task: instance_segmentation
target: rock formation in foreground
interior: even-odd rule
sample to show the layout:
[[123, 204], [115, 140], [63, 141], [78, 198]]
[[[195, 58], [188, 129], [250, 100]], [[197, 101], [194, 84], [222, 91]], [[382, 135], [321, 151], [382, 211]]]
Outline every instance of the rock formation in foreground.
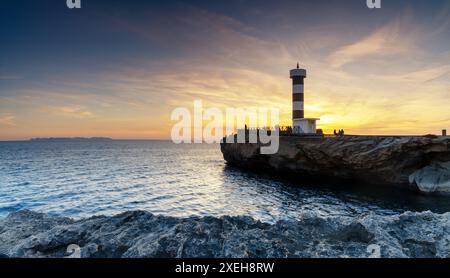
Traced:
[[280, 137], [280, 148], [278, 153], [274, 155], [260, 155], [260, 144], [221, 144], [221, 149], [225, 160], [231, 165], [261, 171], [270, 171], [302, 178], [310, 178], [315, 177], [358, 181], [364, 184], [398, 186], [416, 189], [428, 193], [450, 193], [450, 137], [392, 137], [347, 136], [338, 137], [311, 139], [296, 137]]
[[297, 221], [281, 221], [274, 224], [265, 224], [246, 217], [209, 217], [201, 218], [193, 217], [184, 219], [158, 216], [145, 212], [128, 212], [112, 217], [95, 217], [77, 221], [66, 218], [56, 218], [29, 211], [21, 211], [0, 219], [0, 257], [65, 257], [68, 245], [77, 244], [81, 249], [80, 255], [84, 258], [142, 258], [190, 258], [199, 257], [222, 258], [245, 258], [332, 257], [424, 257], [450, 257], [450, 214], [439, 215], [430, 212], [418, 213], [410, 212], [395, 216], [381, 216], [373, 214], [361, 215], [356, 218], [341, 217], [323, 218], [310, 214], [305, 214]]

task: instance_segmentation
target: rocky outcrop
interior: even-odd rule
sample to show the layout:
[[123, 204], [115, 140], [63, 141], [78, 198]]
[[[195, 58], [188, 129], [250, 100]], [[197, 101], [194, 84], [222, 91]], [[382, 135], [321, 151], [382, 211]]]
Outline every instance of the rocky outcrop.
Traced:
[[210, 217], [200, 218], [194, 217], [182, 219], [169, 217], [157, 216], [144, 212], [128, 212], [112, 217], [94, 217], [77, 221], [66, 218], [58, 218], [28, 211], [21, 211], [0, 219], [0, 254], [4, 257], [68, 257], [67, 249], [75, 251], [75, 256], [86, 258], [142, 258], [191, 258], [196, 257], [235, 258], [342, 257], [428, 257], [450, 257], [450, 214], [439, 215], [430, 212], [418, 213], [408, 213], [389, 217], [372, 214], [362, 215], [356, 218], [337, 217], [324, 218], [311, 214], [305, 214], [297, 221], [281, 221], [274, 224], [267, 224], [256, 221], [248, 217]]
[[311, 178], [318, 177], [330, 179], [354, 180], [365, 184], [397, 186], [419, 189], [427, 193], [450, 193], [449, 175], [450, 147], [450, 137], [438, 137], [434, 136], [422, 137], [382, 137], [347, 136], [343, 137], [318, 138], [280, 137], [280, 147], [278, 153], [273, 155], [260, 155], [260, 144], [221, 144], [221, 149], [225, 159], [229, 164], [249, 169], [269, 171], [292, 175], [298, 178]]
[[416, 185], [423, 192], [431, 193], [436, 192], [445, 193], [450, 195], [450, 162], [433, 162], [432, 164], [417, 171], [410, 176], [410, 183]]

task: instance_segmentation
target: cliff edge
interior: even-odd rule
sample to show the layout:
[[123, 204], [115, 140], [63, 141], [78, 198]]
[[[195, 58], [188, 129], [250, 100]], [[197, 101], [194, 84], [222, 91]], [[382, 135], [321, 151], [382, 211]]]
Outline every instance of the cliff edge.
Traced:
[[450, 137], [428, 136], [424, 137], [364, 136], [346, 136], [342, 137], [311, 138], [293, 137], [280, 137], [280, 147], [278, 153], [273, 155], [260, 155], [260, 144], [233, 144], [221, 143], [221, 150], [228, 164], [244, 168], [261, 171], [270, 171], [278, 173], [291, 175], [300, 178], [320, 178], [358, 181], [365, 184], [378, 185], [399, 186], [418, 190], [427, 193], [450, 194]]

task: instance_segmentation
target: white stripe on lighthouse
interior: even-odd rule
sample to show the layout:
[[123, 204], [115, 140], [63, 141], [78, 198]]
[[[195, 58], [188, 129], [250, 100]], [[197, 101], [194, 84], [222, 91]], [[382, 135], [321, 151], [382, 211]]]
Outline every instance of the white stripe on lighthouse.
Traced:
[[304, 92], [304, 85], [293, 85], [293, 94], [305, 93]]
[[304, 110], [304, 102], [293, 102], [293, 110], [295, 111]]

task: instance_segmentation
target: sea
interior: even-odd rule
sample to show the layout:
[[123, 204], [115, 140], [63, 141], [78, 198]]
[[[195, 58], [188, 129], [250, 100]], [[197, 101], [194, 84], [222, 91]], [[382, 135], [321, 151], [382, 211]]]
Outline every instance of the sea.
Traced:
[[169, 141], [72, 140], [0, 142], [0, 217], [24, 209], [77, 219], [100, 215], [113, 215], [132, 210], [142, 210], [158, 215], [177, 217], [202, 216], [249, 216], [262, 222], [273, 223], [280, 220], [295, 220], [305, 213], [313, 213], [324, 217], [345, 216], [353, 217], [371, 213], [383, 215], [392, 215], [410, 211], [430, 211], [441, 213], [450, 211], [450, 198], [445, 197], [421, 195], [407, 190], [387, 187], [373, 187], [362, 184], [352, 184], [336, 186], [301, 182], [293, 177], [274, 176], [243, 170], [227, 165], [218, 145], [176, 145]]

